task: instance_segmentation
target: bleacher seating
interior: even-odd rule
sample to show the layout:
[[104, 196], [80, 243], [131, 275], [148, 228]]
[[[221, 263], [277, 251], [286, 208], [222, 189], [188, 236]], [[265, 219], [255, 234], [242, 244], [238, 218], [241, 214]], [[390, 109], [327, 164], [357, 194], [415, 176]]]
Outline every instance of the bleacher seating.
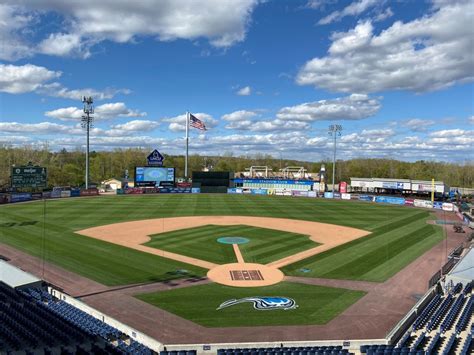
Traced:
[[225, 349], [217, 349], [217, 355], [337, 355], [350, 354], [348, 350], [343, 348], [342, 346], [309, 346], [307, 347], [282, 347], [260, 348], [247, 348]]
[[133, 340], [113, 327], [62, 301], [56, 299], [43, 289], [34, 288], [18, 291], [0, 281], [0, 354], [15, 352], [19, 354], [31, 354], [35, 353], [48, 354], [127, 354], [150, 355], [155, 353], [145, 346]]
[[473, 305], [472, 282], [463, 287], [461, 282], [448, 288], [445, 293], [439, 293], [434, 296], [423, 309], [419, 310], [419, 314], [407, 331], [400, 339], [395, 347], [380, 345], [361, 346], [360, 351], [364, 354], [459, 354], [468, 354], [472, 353], [473, 319], [472, 311]]

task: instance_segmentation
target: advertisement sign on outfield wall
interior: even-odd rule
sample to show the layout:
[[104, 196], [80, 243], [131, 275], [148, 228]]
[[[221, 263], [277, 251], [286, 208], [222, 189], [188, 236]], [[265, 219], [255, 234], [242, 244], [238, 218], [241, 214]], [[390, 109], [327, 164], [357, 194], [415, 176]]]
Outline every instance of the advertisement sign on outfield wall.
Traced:
[[200, 188], [197, 188], [195, 187], [191, 189], [191, 193], [200, 193]]
[[428, 208], [433, 208], [433, 206], [432, 202], [427, 200], [423, 200], [415, 199], [414, 201], [414, 205], [415, 207]]
[[332, 198], [334, 197], [332, 192], [325, 192], [324, 194], [324, 198]]
[[339, 192], [342, 193], [347, 193], [347, 182], [343, 182], [345, 181], [341, 182], [340, 181], [339, 188]]
[[454, 209], [454, 205], [451, 203], [443, 203], [442, 205], [442, 209], [445, 211], [453, 211]]
[[414, 206], [414, 199], [405, 199], [405, 205], [408, 206]]
[[442, 209], [442, 207], [443, 203], [438, 201], [435, 201], [433, 204], [433, 208], [436, 209]]
[[315, 191], [308, 191], [307, 194], [308, 192], [308, 197], [313, 197], [313, 198], [317, 197], [317, 192]]
[[367, 195], [359, 195], [359, 200], [364, 201], [372, 202], [373, 200], [373, 196]]
[[32, 200], [32, 197], [30, 193], [12, 193], [11, 196], [10, 200], [12, 203], [17, 202], [21, 202], [28, 201]]
[[250, 190], [252, 195], [267, 195], [267, 189], [252, 189]]
[[404, 205], [405, 203], [405, 199], [403, 198], [394, 197], [382, 196], [376, 196], [375, 198], [375, 202], [380, 203], [384, 203], [400, 205]]
[[292, 192], [292, 196], [301, 197], [308, 197], [308, 191], [293, 190]]
[[351, 199], [351, 195], [347, 193], [342, 193], [341, 195], [341, 199], [345, 200], [349, 200]]

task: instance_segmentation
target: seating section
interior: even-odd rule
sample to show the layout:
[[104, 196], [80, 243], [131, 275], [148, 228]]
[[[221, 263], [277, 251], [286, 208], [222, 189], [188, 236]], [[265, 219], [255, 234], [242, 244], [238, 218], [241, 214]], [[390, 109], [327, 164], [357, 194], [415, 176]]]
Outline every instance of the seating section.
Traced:
[[178, 351], [162, 351], [161, 350], [160, 355], [195, 355], [198, 353], [194, 350], [180, 350]]
[[46, 354], [129, 354], [150, 355], [154, 352], [109, 325], [62, 301], [55, 299], [47, 292], [40, 288], [34, 288], [18, 291], [0, 281], [0, 353], [31, 354], [35, 353]]
[[348, 350], [343, 348], [342, 346], [316, 346], [312, 347], [286, 347], [264, 348], [247, 348], [225, 349], [218, 349], [217, 355], [337, 355], [350, 354]]
[[400, 339], [395, 346], [381, 345], [361, 346], [360, 351], [364, 354], [467, 354], [472, 353], [473, 319], [472, 311], [474, 299], [472, 289], [473, 281], [464, 287], [460, 282], [443, 293], [436, 294], [426, 306], [422, 309], [410, 328]]

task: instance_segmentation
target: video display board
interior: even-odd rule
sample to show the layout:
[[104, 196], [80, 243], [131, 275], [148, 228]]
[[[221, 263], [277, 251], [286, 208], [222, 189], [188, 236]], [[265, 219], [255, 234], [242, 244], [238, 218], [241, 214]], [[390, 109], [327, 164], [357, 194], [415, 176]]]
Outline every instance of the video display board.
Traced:
[[161, 167], [155, 167], [148, 166], [144, 167], [135, 167], [135, 186], [160, 186], [160, 182], [174, 183], [175, 175], [175, 168]]

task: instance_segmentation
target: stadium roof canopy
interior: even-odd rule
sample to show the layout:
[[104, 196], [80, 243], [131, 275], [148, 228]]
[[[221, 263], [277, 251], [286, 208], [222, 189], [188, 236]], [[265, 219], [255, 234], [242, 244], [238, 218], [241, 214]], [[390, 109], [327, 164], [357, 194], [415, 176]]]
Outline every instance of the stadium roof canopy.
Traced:
[[446, 277], [446, 283], [451, 281], [455, 284], [460, 282], [465, 285], [473, 280], [474, 280], [474, 250], [472, 247], [468, 252], [458, 263], [453, 269]]
[[24, 287], [32, 287], [39, 286], [42, 282], [42, 280], [10, 264], [3, 260], [0, 260], [0, 280], [8, 285], [13, 288]]

